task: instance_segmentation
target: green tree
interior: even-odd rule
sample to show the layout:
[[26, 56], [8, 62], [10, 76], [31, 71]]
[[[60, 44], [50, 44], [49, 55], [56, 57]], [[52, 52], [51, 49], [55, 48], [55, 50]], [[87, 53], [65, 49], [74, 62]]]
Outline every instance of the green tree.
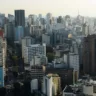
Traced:
[[48, 62], [52, 62], [53, 61], [55, 56], [54, 53], [47, 53], [48, 61]]

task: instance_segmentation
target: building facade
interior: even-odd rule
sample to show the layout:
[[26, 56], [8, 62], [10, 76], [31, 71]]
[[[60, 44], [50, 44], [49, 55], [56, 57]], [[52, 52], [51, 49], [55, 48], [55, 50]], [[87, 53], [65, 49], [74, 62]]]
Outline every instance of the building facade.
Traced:
[[31, 62], [30, 61], [30, 66], [34, 66], [35, 65], [40, 66], [41, 65], [45, 65], [49, 62], [48, 61], [46, 56], [41, 56], [37, 55], [39, 56], [33, 56]]
[[24, 28], [21, 26], [19, 26], [15, 28], [15, 41], [17, 41], [21, 42], [21, 41], [24, 36]]
[[25, 24], [25, 10], [15, 10], [15, 26], [23, 26], [24, 28]]
[[83, 72], [86, 74], [92, 74], [90, 75], [95, 74], [96, 74], [96, 58], [95, 60], [96, 56], [96, 35], [94, 34], [92, 35], [90, 35], [84, 38], [83, 45], [83, 58], [82, 56], [83, 60]]
[[22, 43], [21, 41], [22, 47], [22, 58], [24, 58], [24, 47], [28, 46], [35, 43], [35, 40], [32, 38], [27, 36], [23, 38], [22, 39]]
[[24, 62], [28, 64], [30, 64], [30, 60], [31, 61], [33, 56], [39, 56], [37, 55], [46, 56], [46, 44], [41, 45], [39, 44], [32, 44], [34, 45], [30, 45], [26, 47], [25, 45], [24, 50]]
[[61, 90], [60, 86], [61, 82], [60, 81], [60, 77], [56, 74], [49, 74], [43, 77], [43, 89], [42, 87], [43, 94], [47, 95], [48, 96], [58, 96], [59, 92], [60, 94], [60, 88]]

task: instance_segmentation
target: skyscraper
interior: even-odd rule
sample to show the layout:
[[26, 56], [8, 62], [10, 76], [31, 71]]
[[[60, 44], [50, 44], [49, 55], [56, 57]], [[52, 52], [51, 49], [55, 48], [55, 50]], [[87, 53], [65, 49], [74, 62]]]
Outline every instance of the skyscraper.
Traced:
[[25, 26], [25, 10], [15, 10], [15, 26]]
[[84, 38], [83, 45], [83, 51], [82, 49], [83, 53], [83, 58], [82, 56], [83, 60], [83, 72], [86, 74], [90, 74], [91, 75], [96, 74], [96, 35], [94, 34], [92, 35], [88, 35], [88, 36]]
[[2, 43], [3, 41], [1, 37], [0, 38], [0, 87], [3, 87], [4, 85], [4, 79], [3, 66], [3, 47]]

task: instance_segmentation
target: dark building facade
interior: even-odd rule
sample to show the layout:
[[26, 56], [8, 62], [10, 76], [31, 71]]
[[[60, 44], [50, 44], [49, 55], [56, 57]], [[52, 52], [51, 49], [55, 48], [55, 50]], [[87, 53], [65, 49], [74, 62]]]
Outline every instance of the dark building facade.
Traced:
[[15, 27], [13, 23], [12, 22], [8, 22], [10, 23], [6, 24], [4, 31], [5, 31], [6, 35], [9, 45], [11, 44], [12, 46], [14, 43], [14, 36], [15, 30], [14, 29]]
[[60, 76], [61, 80], [61, 85], [62, 91], [64, 87], [68, 84], [68, 85], [73, 84], [73, 69], [69, 68], [70, 69], [60, 68], [46, 68], [45, 75], [46, 73], [46, 75], [51, 73], [52, 74], [58, 74]]
[[88, 35], [88, 36], [84, 38], [83, 47], [83, 72], [86, 74], [94, 75], [93, 74], [95, 75], [96, 73], [96, 35], [94, 34], [92, 35]]
[[24, 28], [25, 24], [25, 10], [15, 10], [15, 26], [23, 26]]

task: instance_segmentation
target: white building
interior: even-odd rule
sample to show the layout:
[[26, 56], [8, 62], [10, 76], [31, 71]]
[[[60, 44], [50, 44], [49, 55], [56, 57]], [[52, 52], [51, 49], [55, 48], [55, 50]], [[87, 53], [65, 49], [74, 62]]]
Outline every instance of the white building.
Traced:
[[33, 93], [33, 91], [37, 91], [38, 89], [38, 79], [35, 79], [31, 80], [31, 93]]
[[35, 25], [31, 25], [30, 28], [30, 34], [33, 36], [42, 36], [42, 32], [44, 28], [42, 25], [37, 25], [39, 26]]
[[33, 14], [32, 14], [28, 16], [28, 19], [29, 25], [35, 25], [36, 23], [37, 16]]
[[56, 74], [48, 74], [48, 75], [43, 77], [43, 84], [42, 88], [43, 86], [42, 91], [43, 93], [48, 96], [56, 96], [57, 94], [60, 90], [60, 77]]
[[7, 52], [6, 40], [1, 37], [0, 38], [0, 86], [4, 86], [4, 77], [6, 74], [6, 70], [5, 66], [6, 62], [6, 57], [7, 53], [6, 50]]
[[35, 66], [42, 65], [46, 65], [48, 61], [47, 62], [47, 57], [45, 56], [33, 56], [31, 62], [30, 61], [30, 66], [32, 66], [37, 65]]
[[34, 45], [30, 45], [26, 47], [25, 45], [24, 50], [24, 61], [26, 64], [30, 64], [30, 60], [31, 61], [33, 56], [39, 56], [37, 55], [46, 56], [46, 44], [41, 45], [39, 44], [32, 44]]
[[79, 73], [79, 55], [78, 54], [70, 53], [69, 56], [69, 63], [71, 68], [74, 68], [74, 71], [78, 71]]
[[56, 23], [58, 24], [54, 24], [52, 27], [52, 30], [57, 30], [65, 28], [64, 24], [60, 23]]
[[52, 24], [52, 14], [51, 13], [47, 13], [46, 18], [46, 24]]
[[28, 46], [34, 43], [34, 39], [30, 37], [25, 37], [23, 38], [22, 39], [22, 57], [24, 57], [24, 46]]
[[3, 40], [0, 36], [0, 66], [3, 66]]
[[79, 77], [79, 55], [78, 54], [70, 53], [69, 56], [69, 64], [70, 68], [73, 68], [74, 69], [73, 74], [73, 83], [76, 83]]
[[67, 64], [67, 67], [69, 63], [69, 67], [74, 69], [73, 72], [73, 83], [76, 83], [79, 77], [79, 55], [74, 53], [70, 53], [68, 54], [64, 54], [64, 63]]
[[50, 45], [50, 35], [46, 34], [42, 34], [42, 43], [46, 43], [46, 45]]
[[[64, 54], [64, 62], [67, 63], [68, 63], [68, 60], [69, 60], [69, 64], [70, 68], [73, 68], [75, 72], [76, 71], [79, 71], [79, 55], [74, 53], [69, 53], [69, 57], [68, 54]], [[69, 59], [68, 59], [68, 58], [69, 58]]]
[[7, 53], [7, 43], [5, 38], [2, 43], [3, 43], [3, 65], [4, 77], [6, 74], [6, 69], [5, 65], [6, 65]]
[[9, 14], [8, 13], [8, 18], [9, 22], [13, 22], [15, 19], [13, 15]]
[[90, 81], [85, 83], [83, 86], [83, 94], [86, 96], [96, 96], [96, 81], [90, 80]]

